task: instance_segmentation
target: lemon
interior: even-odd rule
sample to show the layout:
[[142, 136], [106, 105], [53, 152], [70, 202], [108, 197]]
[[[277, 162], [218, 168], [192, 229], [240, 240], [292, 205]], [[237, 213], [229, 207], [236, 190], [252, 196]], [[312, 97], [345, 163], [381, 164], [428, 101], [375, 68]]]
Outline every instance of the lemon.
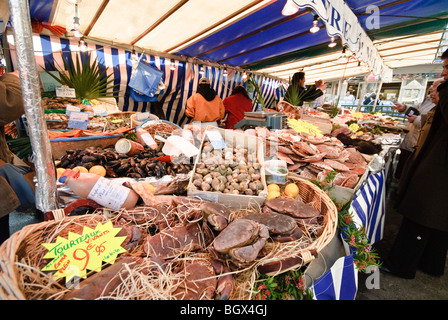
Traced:
[[293, 198], [295, 198], [297, 197], [299, 193], [299, 189], [297, 185], [294, 183], [290, 183], [286, 185], [284, 191], [285, 196]]
[[97, 174], [103, 177], [106, 175], [106, 170], [103, 166], [99, 165], [95, 165], [90, 168], [88, 172], [91, 173]]
[[62, 174], [66, 169], [64, 168], [57, 168], [56, 171], [57, 175], [57, 179], [56, 180], [58, 181]]
[[272, 190], [274, 191], [269, 191], [267, 196], [266, 199], [267, 200], [275, 199], [276, 198], [280, 196], [281, 196], [281, 195], [280, 191]]
[[86, 168], [82, 166], [75, 166], [77, 167], [73, 168], [73, 171], [80, 171], [82, 173], [87, 173], [89, 170]]
[[269, 192], [273, 191], [277, 191], [280, 192], [280, 188], [279, 185], [272, 183], [267, 186], [267, 191]]

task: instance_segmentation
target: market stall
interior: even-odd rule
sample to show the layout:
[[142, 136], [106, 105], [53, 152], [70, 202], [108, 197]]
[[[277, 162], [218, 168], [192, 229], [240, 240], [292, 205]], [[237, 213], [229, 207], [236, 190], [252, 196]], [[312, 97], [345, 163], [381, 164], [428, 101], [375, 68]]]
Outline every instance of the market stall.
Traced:
[[[286, 80], [281, 71], [268, 73], [247, 70], [254, 65], [263, 71], [300, 49], [296, 45], [270, 52], [271, 46], [285, 44], [301, 35], [310, 41], [311, 32], [306, 30], [277, 41], [267, 39], [249, 51], [242, 46], [233, 55], [226, 50], [240, 42], [224, 27], [237, 28], [247, 18], [269, 13], [266, 26], [243, 31], [245, 40], [263, 31], [270, 36], [278, 34], [271, 29], [302, 16], [309, 22], [309, 10], [326, 25], [329, 34], [317, 41], [324, 43], [328, 35], [340, 36], [344, 51], [352, 50], [357, 63], [368, 63], [370, 71], [385, 79], [391, 77], [391, 70], [376, 49], [364, 52], [373, 43], [361, 24], [345, 2], [331, 8], [357, 30], [365, 47], [349, 49], [350, 33], [339, 29], [323, 8], [295, 2], [297, 8], [309, 8], [289, 18], [275, 19], [287, 1], [262, 1], [230, 2], [210, 20], [219, 19], [224, 25], [203, 25], [204, 35], [184, 34], [182, 41], [164, 26], [162, 19], [143, 32], [132, 27], [133, 40], [114, 45], [114, 39], [101, 31], [105, 29], [104, 14], [116, 15], [106, 1], [89, 13], [96, 15], [84, 32], [92, 34], [88, 43], [69, 32], [57, 32], [69, 5], [50, 1], [41, 7], [11, 4], [13, 27], [3, 34], [2, 42], [8, 45], [10, 67], [29, 77], [32, 87], [24, 89], [27, 99], [27, 110], [22, 122], [35, 154], [38, 174], [35, 183], [40, 196], [50, 194], [43, 204], [45, 222], [25, 227], [0, 246], [0, 298], [5, 299], [235, 299], [356, 299], [357, 272], [365, 272], [378, 265], [377, 256], [370, 246], [382, 238], [386, 182], [389, 168], [405, 130], [399, 121], [381, 114], [368, 114], [329, 106], [313, 109], [308, 105], [292, 105], [282, 101]], [[275, 127], [249, 122], [235, 130], [186, 124], [185, 102], [196, 90], [200, 77], [209, 78], [218, 96], [224, 99], [237, 84], [252, 88], [253, 110], [248, 116], [253, 121], [255, 115], [279, 114]], [[81, 65], [95, 71], [101, 91], [95, 96], [80, 95], [82, 85], [98, 87], [89, 82], [77, 87], [61, 78]], [[163, 38], [165, 49], [155, 52], [144, 38], [159, 26], [165, 29]], [[45, 17], [30, 28], [28, 10], [34, 13], [33, 18], [54, 12], [50, 7], [58, 9], [52, 24], [44, 24], [51, 34], [38, 32]], [[187, 0], [164, 13], [165, 20], [190, 7]], [[219, 36], [229, 42], [219, 45], [205, 40], [209, 31], [211, 40]], [[440, 9], [436, 4], [430, 4], [428, 15]], [[81, 40], [89, 52], [81, 51]], [[268, 50], [259, 61], [256, 55]]]

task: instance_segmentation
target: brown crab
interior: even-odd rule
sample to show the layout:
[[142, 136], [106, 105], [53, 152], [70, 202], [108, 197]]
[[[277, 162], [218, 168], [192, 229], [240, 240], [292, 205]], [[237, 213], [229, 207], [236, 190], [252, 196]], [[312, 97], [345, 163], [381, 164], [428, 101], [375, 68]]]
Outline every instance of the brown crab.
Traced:
[[147, 255], [164, 259], [173, 258], [187, 251], [192, 251], [201, 249], [205, 249], [212, 240], [212, 236], [208, 228], [203, 228], [197, 221], [186, 225], [177, 225], [171, 228], [167, 228], [152, 236], [149, 236], [144, 244], [144, 250]]
[[180, 267], [177, 273], [182, 273], [183, 275], [177, 282], [177, 286], [172, 295], [177, 300], [211, 300], [215, 299], [224, 300], [228, 300], [233, 290], [234, 286], [233, 276], [229, 274], [230, 270], [217, 260], [205, 259], [196, 259], [192, 261], [189, 261], [184, 265]]
[[302, 230], [298, 226], [294, 218], [283, 214], [273, 213], [258, 213], [246, 215], [241, 219], [248, 219], [264, 225], [267, 227], [271, 238], [275, 241], [282, 242], [286, 242], [296, 240], [302, 237]]
[[222, 231], [219, 234], [215, 239], [213, 243], [213, 247], [215, 251], [225, 256], [229, 256], [236, 265], [242, 265], [253, 262], [264, 247], [269, 236], [269, 232], [266, 226], [251, 220], [245, 219], [238, 219], [233, 221]]
[[305, 203], [299, 199], [295, 199], [288, 197], [278, 197], [276, 198], [265, 201], [262, 211], [265, 213], [270, 213], [275, 212], [289, 215], [294, 218], [301, 219], [311, 219], [320, 216], [320, 212], [310, 205]]

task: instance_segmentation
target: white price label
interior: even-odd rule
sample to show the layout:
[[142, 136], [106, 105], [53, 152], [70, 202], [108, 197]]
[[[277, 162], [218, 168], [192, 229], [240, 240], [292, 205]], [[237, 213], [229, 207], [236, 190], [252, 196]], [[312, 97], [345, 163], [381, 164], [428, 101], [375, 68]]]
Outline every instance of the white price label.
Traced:
[[56, 91], [56, 95], [57, 97], [72, 98], [76, 98], [75, 88], [68, 88], [58, 87], [54, 90]]
[[129, 195], [130, 189], [114, 182], [101, 176], [90, 192], [87, 198], [93, 200], [99, 204], [103, 206], [117, 211], [120, 210], [123, 204]]

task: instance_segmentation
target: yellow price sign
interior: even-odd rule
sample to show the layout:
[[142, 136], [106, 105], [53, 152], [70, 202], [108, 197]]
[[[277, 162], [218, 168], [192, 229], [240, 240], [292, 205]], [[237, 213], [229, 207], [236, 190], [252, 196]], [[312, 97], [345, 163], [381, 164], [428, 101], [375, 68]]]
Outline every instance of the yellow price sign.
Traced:
[[115, 237], [122, 228], [114, 228], [110, 220], [103, 225], [100, 221], [94, 230], [85, 226], [81, 235], [71, 232], [68, 233], [68, 238], [58, 237], [54, 243], [44, 243], [42, 244], [48, 251], [43, 259], [54, 259], [44, 267], [41, 271], [56, 271], [53, 276], [56, 279], [65, 277], [67, 282], [75, 277], [86, 278], [88, 270], [99, 272], [104, 262], [113, 264], [119, 253], [127, 252], [121, 245], [127, 236]]

